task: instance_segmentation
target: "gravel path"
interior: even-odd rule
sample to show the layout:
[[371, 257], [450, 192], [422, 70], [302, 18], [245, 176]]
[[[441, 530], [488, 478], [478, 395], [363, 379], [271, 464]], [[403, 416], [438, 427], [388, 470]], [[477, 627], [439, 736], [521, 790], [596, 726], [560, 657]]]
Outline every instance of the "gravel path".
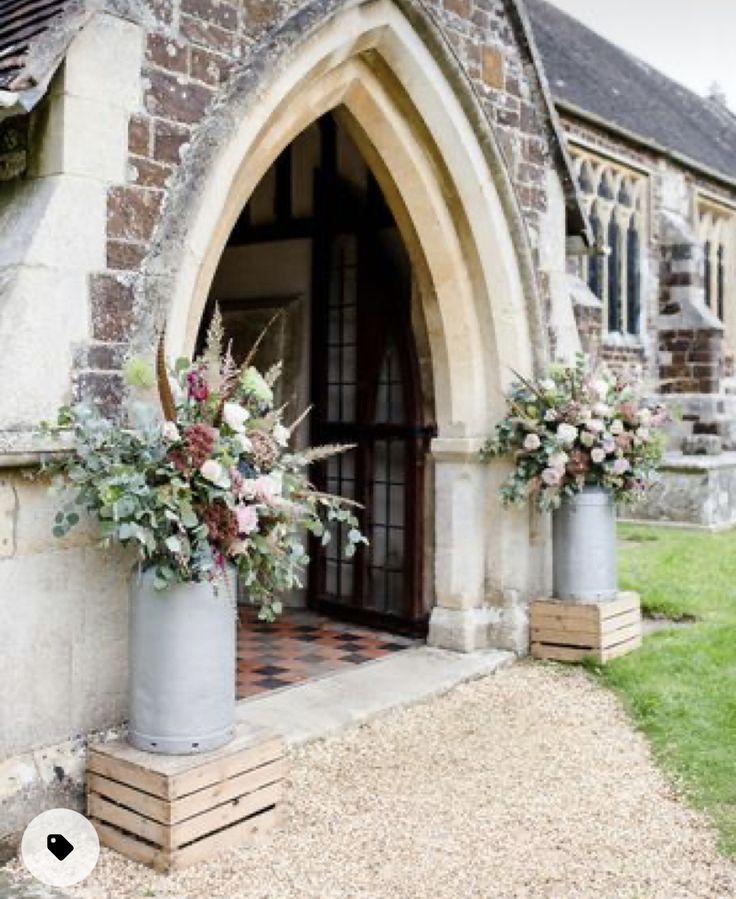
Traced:
[[724, 899], [736, 896], [736, 865], [718, 856], [713, 831], [703, 817], [681, 802], [651, 761], [645, 741], [631, 729], [613, 696], [577, 670], [525, 663], [460, 688], [432, 703], [387, 715], [342, 737], [311, 745], [296, 754], [286, 827], [257, 846], [231, 852], [214, 861], [166, 879], [105, 851], [93, 878], [72, 894], [80, 899], [137, 899], [148, 896], [182, 899], [425, 899], [578, 899], [691, 899]]

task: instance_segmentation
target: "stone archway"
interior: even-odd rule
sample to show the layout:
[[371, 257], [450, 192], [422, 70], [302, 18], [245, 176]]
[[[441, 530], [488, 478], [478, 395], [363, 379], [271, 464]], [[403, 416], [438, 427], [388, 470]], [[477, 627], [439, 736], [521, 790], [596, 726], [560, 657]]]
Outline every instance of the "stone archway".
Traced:
[[249, 196], [283, 148], [319, 116], [336, 109], [381, 186], [409, 252], [418, 279], [432, 359], [439, 436], [432, 447], [436, 468], [436, 601], [429, 639], [437, 645], [466, 650], [495, 644], [525, 649], [523, 602], [541, 577], [540, 553], [532, 550], [528, 516], [500, 513], [489, 486], [495, 475], [478, 464], [478, 448], [501, 408], [502, 390], [513, 368], [529, 373], [546, 353], [541, 316], [524, 228], [496, 142], [468, 87], [453, 70], [449, 53], [427, 39], [392, 0], [368, 0], [347, 5], [295, 39], [278, 55], [273, 45], [269, 61], [256, 61], [233, 84], [228, 96], [211, 115], [173, 192], [146, 269], [146, 291], [165, 311], [171, 352], [192, 351], [212, 279], [228, 235]]

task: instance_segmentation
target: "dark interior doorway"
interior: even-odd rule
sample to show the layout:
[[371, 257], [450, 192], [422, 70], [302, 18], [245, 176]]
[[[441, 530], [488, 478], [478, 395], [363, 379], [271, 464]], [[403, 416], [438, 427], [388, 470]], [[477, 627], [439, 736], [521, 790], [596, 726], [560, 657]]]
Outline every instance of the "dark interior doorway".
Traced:
[[426, 566], [431, 554], [427, 523], [428, 451], [434, 428], [412, 312], [414, 286], [410, 261], [394, 220], [377, 183], [337, 119], [328, 114], [283, 152], [246, 206], [232, 234], [212, 290], [210, 309], [219, 302], [236, 354], [243, 354], [276, 309], [285, 311], [256, 360], [263, 368], [282, 358], [285, 368], [279, 401], [314, 406], [305, 440], [311, 443], [355, 443], [355, 451], [331, 459], [312, 473], [319, 488], [352, 498], [363, 507], [359, 518], [371, 544], [350, 561], [343, 556], [341, 525], [333, 526], [332, 540], [325, 546], [313, 541], [308, 589], [302, 600], [316, 611], [397, 631], [420, 633], [427, 629]]

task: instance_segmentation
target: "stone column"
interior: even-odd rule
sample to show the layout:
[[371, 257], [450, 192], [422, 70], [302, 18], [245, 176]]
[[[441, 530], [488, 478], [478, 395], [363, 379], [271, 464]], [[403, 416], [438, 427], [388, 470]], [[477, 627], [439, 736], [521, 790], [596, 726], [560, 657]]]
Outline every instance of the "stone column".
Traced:
[[432, 646], [464, 652], [495, 648], [511, 650], [520, 654], [528, 652], [528, 602], [535, 595], [544, 595], [551, 583], [550, 527], [546, 519], [525, 510], [503, 510], [496, 491], [509, 469], [504, 461], [488, 465], [480, 461], [481, 438], [473, 439], [436, 439], [431, 447], [435, 463], [435, 573], [436, 603], [431, 615], [428, 642]]
[[488, 610], [484, 609], [485, 529], [484, 512], [486, 469], [480, 459], [481, 439], [443, 439], [433, 440], [432, 451], [435, 463], [435, 573], [436, 605], [431, 614], [428, 644], [467, 653], [488, 646]]

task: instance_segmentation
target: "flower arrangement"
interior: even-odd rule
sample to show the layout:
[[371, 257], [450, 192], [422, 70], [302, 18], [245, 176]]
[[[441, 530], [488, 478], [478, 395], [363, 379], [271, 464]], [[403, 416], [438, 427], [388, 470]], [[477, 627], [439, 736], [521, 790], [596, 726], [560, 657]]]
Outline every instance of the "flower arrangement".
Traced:
[[72, 451], [44, 466], [61, 477], [64, 505], [55, 517], [54, 534], [61, 538], [82, 519], [77, 508], [98, 516], [101, 545], [134, 546], [143, 565], [155, 567], [155, 586], [162, 591], [173, 583], [223, 579], [226, 562], [234, 563], [251, 600], [260, 606], [260, 617], [269, 621], [282, 610], [277, 594], [301, 585], [300, 577], [308, 562], [303, 538], [310, 532], [325, 543], [331, 538], [331, 523], [336, 522], [347, 535], [345, 552], [350, 557], [365, 540], [359, 529], [355, 503], [315, 490], [308, 478], [309, 465], [353, 447], [335, 445], [290, 452], [290, 440], [307, 413], [288, 426], [283, 423], [284, 409], [275, 409], [273, 388], [280, 374], [280, 365], [263, 374], [251, 364], [263, 334], [242, 366], [236, 366], [225, 343], [221, 315], [216, 309], [204, 354], [193, 361], [181, 358], [170, 371], [165, 360], [163, 334], [159, 345], [156, 372], [140, 359], [131, 360], [126, 367], [126, 381], [141, 392], [157, 386], [164, 419], [162, 424], [155, 402], [140, 398], [132, 407], [132, 426], [127, 427], [102, 416], [96, 408], [84, 403], [60, 409], [55, 425], [45, 425], [46, 431], [72, 430]]
[[582, 354], [574, 366], [552, 365], [546, 378], [528, 380], [519, 376], [508, 397], [508, 415], [496, 426], [496, 435], [483, 447], [482, 454], [486, 460], [501, 456], [513, 455], [514, 470], [499, 491], [505, 505], [520, 505], [528, 501], [544, 512], [558, 508], [565, 497], [579, 493], [587, 484], [609, 489], [617, 502], [631, 502], [641, 498], [651, 484], [663, 450], [661, 428], [669, 418], [663, 406], [645, 404], [638, 393], [636, 375], [614, 375], [602, 369], [593, 369]]

